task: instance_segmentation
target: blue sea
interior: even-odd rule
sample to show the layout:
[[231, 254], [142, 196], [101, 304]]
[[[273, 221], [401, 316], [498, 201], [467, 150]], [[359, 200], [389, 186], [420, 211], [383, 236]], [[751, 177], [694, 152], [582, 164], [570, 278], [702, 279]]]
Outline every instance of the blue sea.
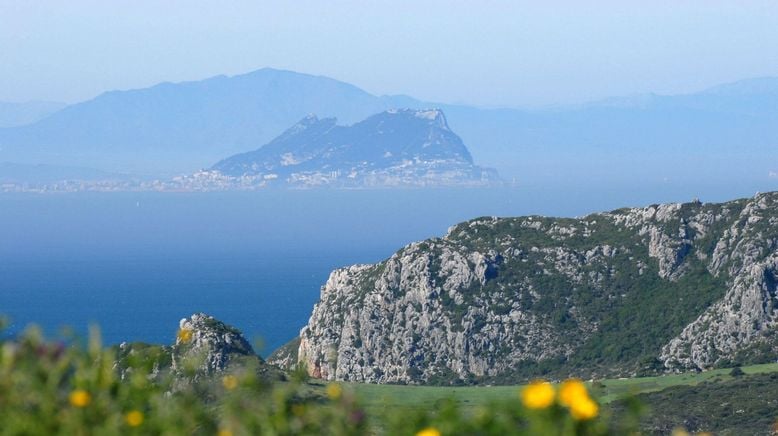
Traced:
[[15, 334], [34, 323], [42, 327], [48, 336], [57, 336], [65, 325], [84, 336], [90, 323], [100, 325], [104, 342], [112, 344], [128, 341], [172, 343], [180, 318], [203, 311], [241, 329], [248, 337], [263, 344], [259, 351], [265, 355], [295, 336], [307, 320], [331, 269], [351, 264], [381, 261], [409, 242], [443, 235], [451, 224], [480, 216], [511, 216], [531, 214], [581, 216], [591, 212], [670, 201], [687, 201], [699, 196], [703, 201], [719, 201], [753, 194], [753, 186], [730, 186], [709, 191], [716, 194], [705, 196], [706, 190], [684, 185], [663, 190], [617, 189], [550, 189], [536, 188], [444, 190], [275, 191], [231, 193], [116, 193], [0, 194], [0, 311], [13, 321], [5, 334]]

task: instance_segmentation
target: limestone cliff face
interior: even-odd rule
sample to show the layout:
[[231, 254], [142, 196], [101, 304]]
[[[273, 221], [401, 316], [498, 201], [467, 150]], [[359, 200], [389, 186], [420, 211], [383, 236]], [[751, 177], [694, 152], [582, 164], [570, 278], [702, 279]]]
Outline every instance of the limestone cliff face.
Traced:
[[734, 356], [738, 351], [747, 350], [749, 346], [766, 346], [773, 354], [778, 354], [776, 336], [778, 332], [778, 298], [776, 291], [778, 268], [778, 217], [776, 213], [776, 194], [760, 196], [746, 204], [723, 232], [716, 244], [708, 266], [711, 273], [728, 277], [727, 290], [724, 297], [709, 308], [662, 349], [661, 359], [671, 368], [697, 367], [705, 368], [715, 364], [719, 359]]
[[239, 330], [203, 313], [196, 313], [190, 317], [179, 320], [179, 333], [174, 344], [169, 346], [140, 343], [122, 343], [117, 348], [117, 360], [114, 365], [124, 380], [132, 371], [130, 361], [146, 363], [153, 368], [152, 374], [153, 378], [174, 375], [177, 380], [176, 386], [182, 386], [191, 381], [205, 378], [234, 370], [253, 371], [262, 379], [275, 380], [284, 378], [283, 373], [267, 364], [254, 352], [251, 346]]
[[201, 313], [197, 313], [188, 318], [181, 319], [179, 323], [179, 333], [174, 348], [177, 352], [173, 353], [172, 366], [174, 370], [179, 370], [185, 366], [185, 361], [189, 359], [199, 362], [198, 370], [205, 374], [210, 374], [223, 371], [235, 357], [247, 356], [256, 357], [254, 350], [248, 342], [238, 330], [208, 315]]
[[481, 380], [503, 381], [545, 374], [590, 376], [631, 374], [690, 368], [705, 368], [740, 357], [745, 350], [752, 359], [774, 359], [778, 354], [776, 274], [778, 263], [778, 193], [772, 193], [722, 204], [672, 204], [620, 210], [574, 219], [554, 219], [541, 217], [481, 218], [451, 227], [447, 236], [409, 245], [379, 264], [351, 266], [332, 272], [307, 325], [301, 330], [298, 357], [314, 376], [328, 379], [386, 383], [445, 383]]

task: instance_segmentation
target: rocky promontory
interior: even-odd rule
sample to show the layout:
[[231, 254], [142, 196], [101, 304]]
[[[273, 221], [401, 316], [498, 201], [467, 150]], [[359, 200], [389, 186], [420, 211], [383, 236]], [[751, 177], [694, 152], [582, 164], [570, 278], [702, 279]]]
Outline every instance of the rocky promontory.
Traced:
[[172, 346], [153, 345], [138, 343], [123, 343], [117, 348], [118, 360], [115, 365], [124, 373], [129, 366], [129, 361], [134, 359], [137, 364], [138, 359], [154, 367], [153, 373], [157, 375], [171, 374], [177, 378], [186, 379], [190, 378], [197, 379], [208, 377], [237, 369], [244, 370], [248, 369], [255, 370], [260, 377], [271, 379], [279, 379], [284, 377], [283, 373], [265, 363], [238, 329], [204, 313], [196, 313], [180, 320], [175, 342]]
[[[307, 325], [301, 330], [296, 359], [305, 365], [312, 376], [333, 380], [379, 383], [513, 383], [532, 377], [580, 377], [627, 376], [771, 361], [778, 359], [778, 298], [776, 294], [778, 267], [778, 193], [770, 193], [719, 204], [694, 202], [621, 209], [575, 219], [532, 216], [513, 218], [482, 217], [453, 226], [445, 236], [408, 245], [381, 263], [341, 268], [331, 273]], [[292, 360], [286, 352], [286, 365]]]

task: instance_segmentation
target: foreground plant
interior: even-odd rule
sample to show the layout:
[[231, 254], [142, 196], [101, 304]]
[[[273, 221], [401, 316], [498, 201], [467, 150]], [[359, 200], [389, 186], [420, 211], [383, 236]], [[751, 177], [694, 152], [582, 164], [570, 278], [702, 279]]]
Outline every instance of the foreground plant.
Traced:
[[289, 382], [267, 383], [251, 365], [244, 365], [214, 377], [196, 378], [193, 370], [199, 366], [199, 362], [184, 362], [187, 367], [178, 372], [160, 370], [158, 360], [146, 354], [129, 354], [120, 364], [115, 349], [101, 347], [96, 331], [86, 348], [75, 342], [68, 344], [45, 341], [37, 329], [31, 329], [17, 339], [0, 343], [0, 435], [108, 434], [193, 434], [200, 435], [297, 434], [364, 434], [367, 425], [365, 417], [351, 396], [345, 393], [336, 400], [329, 401], [308, 385]]
[[[85, 347], [74, 341], [63, 343], [45, 341], [37, 329], [31, 329], [18, 338], [0, 345], [0, 435], [88, 435], [92, 434], [195, 435], [354, 435], [375, 434], [433, 436], [450, 435], [589, 435], [622, 434], [623, 429], [608, 424], [584, 384], [577, 380], [569, 380], [558, 387], [543, 381], [534, 382], [523, 389], [514, 401], [494, 404], [472, 413], [462, 411], [454, 401], [444, 401], [424, 409], [409, 412], [388, 409], [371, 421], [348, 386], [334, 383], [325, 386], [297, 381], [270, 381], [262, 377], [263, 372], [247, 361], [206, 377], [196, 371], [201, 366], [196, 353], [180, 361], [181, 366], [173, 370], [160, 364], [165, 361], [148, 348], [119, 356], [115, 348], [102, 348], [96, 330]], [[179, 343], [191, 341], [191, 334], [178, 332]]]

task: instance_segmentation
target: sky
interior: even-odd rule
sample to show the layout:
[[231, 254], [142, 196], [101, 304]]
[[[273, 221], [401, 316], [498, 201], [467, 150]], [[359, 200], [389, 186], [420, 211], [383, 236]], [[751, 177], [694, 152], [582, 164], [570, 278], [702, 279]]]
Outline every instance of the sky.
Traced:
[[50, 100], [71, 103], [88, 99], [108, 90], [139, 88], [166, 81], [196, 80], [220, 74], [239, 74], [267, 66], [332, 77], [357, 85], [374, 94], [406, 94], [429, 101], [520, 107], [578, 103], [607, 97], [645, 93], [674, 94], [692, 92], [722, 83], [748, 78], [778, 75], [778, 1], [628, 1], [458, 1], [454, 0], [406, 1], [258, 1], [144, 0], [107, 2], [103, 0], [35, 1], [0, 0], [0, 101]]

